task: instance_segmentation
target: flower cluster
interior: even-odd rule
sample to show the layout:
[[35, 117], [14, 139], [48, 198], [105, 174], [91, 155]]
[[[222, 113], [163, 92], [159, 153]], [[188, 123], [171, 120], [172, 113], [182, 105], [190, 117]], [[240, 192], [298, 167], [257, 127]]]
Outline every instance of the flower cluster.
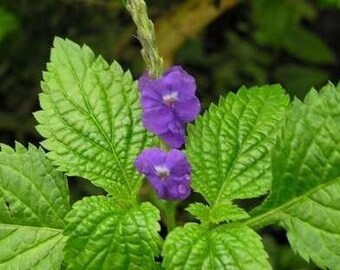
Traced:
[[[150, 131], [156, 134], [172, 148], [179, 148], [185, 143], [185, 124], [195, 119], [200, 110], [200, 103], [198, 99], [195, 95], [196, 89], [195, 79], [186, 72], [179, 66], [174, 66], [163, 74], [162, 78], [152, 79], [147, 72], [139, 79], [139, 88], [141, 95], [141, 106], [143, 110], [142, 119], [144, 126]], [[190, 195], [191, 170], [190, 165], [185, 156], [181, 151], [175, 149], [165, 152], [158, 148], [152, 148], [143, 151], [138, 157], [135, 162], [135, 166], [140, 173], [144, 174], [160, 198], [168, 200], [182, 200], [186, 198]]]
[[179, 66], [175, 66], [170, 69], [159, 79], [152, 79], [146, 72], [139, 80], [139, 89], [141, 93], [141, 104], [143, 111], [142, 120], [145, 127], [152, 132], [160, 136], [170, 147], [177, 148], [181, 147], [185, 141], [185, 124], [194, 120], [200, 110], [200, 103], [198, 99], [195, 95], [196, 87], [195, 79], [186, 72]]
[[176, 149], [173, 149], [168, 152], [165, 152], [158, 148], [152, 148], [143, 151], [135, 161], [135, 166], [139, 172], [145, 174], [151, 185], [156, 191], [160, 198], [168, 200], [182, 200], [187, 198], [190, 194], [190, 188], [189, 186], [191, 181], [190, 176], [191, 170], [190, 165], [185, 156], [182, 152]]

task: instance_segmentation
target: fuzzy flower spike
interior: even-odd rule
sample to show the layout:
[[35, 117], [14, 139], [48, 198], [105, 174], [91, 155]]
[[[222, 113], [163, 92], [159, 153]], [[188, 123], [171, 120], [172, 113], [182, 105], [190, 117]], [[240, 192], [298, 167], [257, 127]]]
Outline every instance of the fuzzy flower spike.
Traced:
[[190, 175], [191, 171], [190, 165], [185, 156], [181, 151], [174, 149], [168, 152], [165, 152], [158, 148], [149, 148], [151, 149], [144, 150], [137, 158], [135, 162], [135, 166], [139, 172], [145, 175], [151, 185], [155, 190], [160, 198], [167, 200], [184, 200], [189, 196], [191, 191], [189, 186], [191, 181]]
[[196, 80], [179, 66], [174, 66], [164, 73], [162, 77], [158, 79], [152, 79], [146, 72], [139, 80], [139, 89], [141, 93], [141, 104], [143, 111], [142, 120], [145, 127], [152, 132], [158, 135], [172, 148], [179, 148], [185, 143], [185, 124], [194, 120], [200, 111], [200, 103], [198, 99], [195, 95], [196, 89]]

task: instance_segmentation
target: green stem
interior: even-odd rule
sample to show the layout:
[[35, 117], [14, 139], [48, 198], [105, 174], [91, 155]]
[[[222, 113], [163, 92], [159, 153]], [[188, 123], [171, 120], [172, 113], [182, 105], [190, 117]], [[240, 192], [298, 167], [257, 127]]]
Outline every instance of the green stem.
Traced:
[[170, 149], [166, 143], [162, 140], [160, 138], [160, 144], [159, 145], [161, 149], [167, 152], [170, 150]]
[[160, 199], [154, 191], [151, 191], [150, 195], [150, 199], [153, 204], [160, 210], [162, 219], [162, 223], [167, 227], [168, 232], [175, 228], [176, 226], [176, 207], [178, 203], [179, 202], [173, 202], [167, 201]]
[[261, 215], [253, 217], [245, 221], [243, 224], [248, 225], [246, 226], [250, 227], [255, 230], [258, 230], [268, 225], [270, 225], [276, 223], [278, 219], [277, 216], [278, 215], [272, 214], [266, 214], [266, 213]]
[[176, 218], [175, 220], [176, 212], [176, 203], [172, 202], [167, 202], [165, 203], [164, 212], [164, 221], [167, 227], [168, 231], [169, 232], [175, 228], [176, 226]]
[[147, 12], [147, 7], [144, 0], [126, 0], [126, 8], [130, 14], [137, 28], [137, 35], [142, 47], [141, 53], [151, 77], [155, 78], [159, 78], [163, 73], [163, 60], [159, 53], [156, 41], [154, 26], [152, 22], [149, 18]]

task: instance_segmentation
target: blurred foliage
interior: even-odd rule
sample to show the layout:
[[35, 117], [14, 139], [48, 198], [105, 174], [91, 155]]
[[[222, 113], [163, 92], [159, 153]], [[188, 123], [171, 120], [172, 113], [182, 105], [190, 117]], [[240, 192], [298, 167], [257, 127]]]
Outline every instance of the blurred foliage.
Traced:
[[340, 1], [338, 0], [318, 0], [318, 4], [321, 6], [328, 7], [336, 7], [340, 8]]
[[270, 257], [270, 261], [272, 266], [274, 270], [314, 270], [319, 269], [315, 265], [311, 264], [307, 264], [303, 259], [295, 255], [291, 248], [289, 246], [278, 243], [276, 239], [272, 235], [266, 234], [263, 237], [264, 246]]
[[[155, 21], [160, 47], [175, 51], [167, 61], [183, 65], [197, 78], [199, 93], [204, 108], [229, 91], [235, 91], [242, 85], [250, 86], [279, 82], [294, 96], [302, 98], [311, 86], [319, 87], [329, 79], [336, 83], [340, 77], [340, 0], [334, 0], [217, 0], [148, 0], [150, 16]], [[0, 0], [0, 141], [12, 145], [15, 139], [27, 145], [27, 140], [37, 144], [40, 139], [34, 129], [35, 123], [30, 113], [38, 109], [38, 96], [42, 71], [45, 67], [54, 36], [67, 37], [79, 43], [86, 43], [95, 51], [110, 60], [114, 59], [118, 61], [126, 68], [130, 68], [136, 79], [142, 73], [144, 68], [139, 52], [139, 44], [134, 35], [135, 27], [124, 8], [121, 0]], [[286, 246], [281, 245], [286, 242], [280, 238], [278, 245], [277, 238], [267, 240], [268, 251], [273, 254], [275, 269], [315, 269], [298, 259]], [[92, 187], [88, 182], [80, 182], [76, 180], [72, 182], [74, 189], [74, 198], [101, 191]], [[209, 7], [209, 12], [202, 12], [198, 5]]]
[[[336, 10], [327, 10], [324, 14], [316, 3], [309, 1], [279, 0], [275, 1], [265, 0], [258, 0], [240, 4], [229, 12], [214, 23], [206, 31], [206, 35], [188, 41], [177, 56], [177, 61], [190, 65], [196, 70], [198, 65], [202, 71], [199, 75], [200, 80], [206, 93], [201, 93], [209, 97], [203, 104], [207, 105], [211, 100], [211, 96], [215, 99], [227, 90], [236, 89], [243, 84], [250, 85], [279, 82], [293, 95], [303, 98], [307, 90], [312, 86], [319, 87], [330, 79], [336, 81], [340, 78], [337, 71], [333, 72], [339, 65], [338, 55], [340, 50], [337, 42], [338, 38], [334, 36], [340, 29], [336, 15], [327, 17], [332, 12], [339, 14]], [[333, 27], [333, 31], [323, 39], [321, 35], [325, 35], [322, 31], [320, 22], [326, 19]], [[331, 49], [328, 43], [335, 48]]]
[[15, 16], [3, 8], [0, 7], [0, 42], [9, 34], [14, 31], [18, 26], [18, 22]]

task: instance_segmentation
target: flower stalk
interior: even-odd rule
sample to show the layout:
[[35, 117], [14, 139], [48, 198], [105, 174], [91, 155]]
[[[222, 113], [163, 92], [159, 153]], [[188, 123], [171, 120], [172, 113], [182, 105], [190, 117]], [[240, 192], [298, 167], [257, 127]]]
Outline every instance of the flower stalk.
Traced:
[[133, 20], [137, 28], [137, 35], [138, 39], [142, 45], [141, 54], [146, 64], [149, 74], [153, 78], [159, 78], [163, 73], [163, 60], [159, 53], [156, 41], [154, 26], [152, 22], [149, 18], [147, 12], [147, 7], [144, 0], [127, 0], [125, 5]]
[[166, 225], [168, 232], [172, 231], [175, 227], [176, 229], [176, 202], [170, 201], [166, 201], [164, 207], [164, 221], [166, 224]]

